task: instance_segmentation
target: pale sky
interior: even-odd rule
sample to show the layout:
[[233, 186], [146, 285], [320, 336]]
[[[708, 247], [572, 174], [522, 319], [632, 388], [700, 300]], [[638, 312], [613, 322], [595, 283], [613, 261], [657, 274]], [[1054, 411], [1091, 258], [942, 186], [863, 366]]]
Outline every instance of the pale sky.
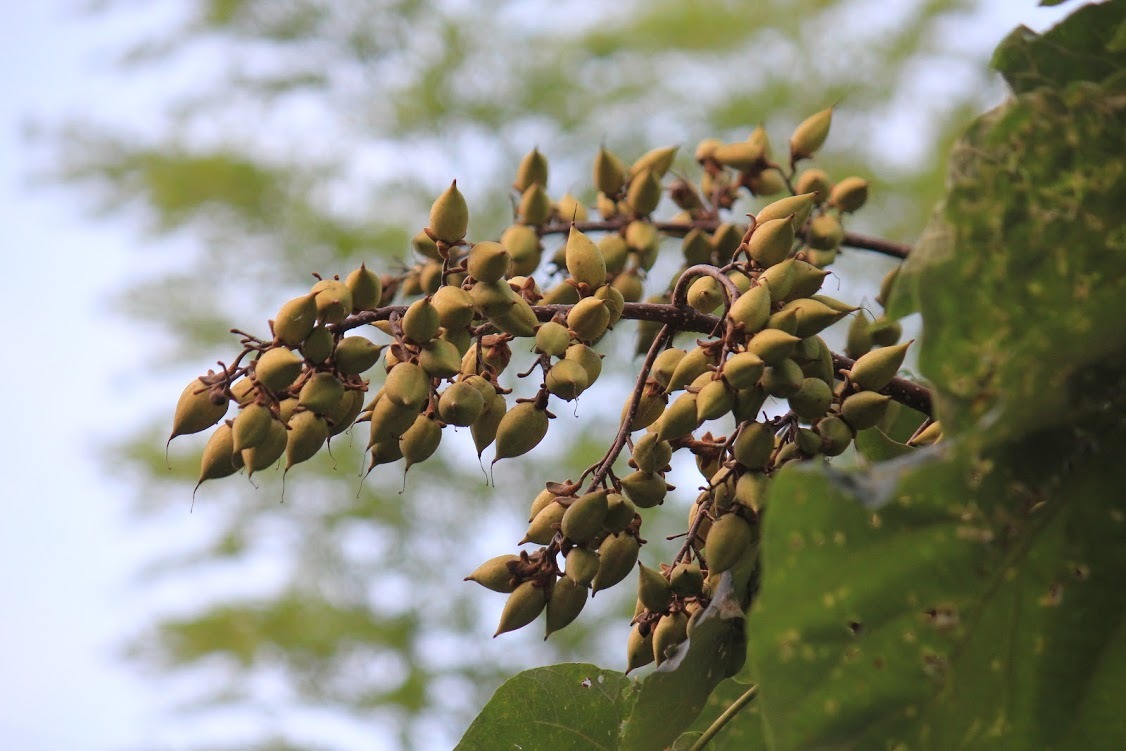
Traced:
[[[0, 744], [15, 751], [98, 751], [145, 747], [158, 740], [181, 748], [149, 680], [113, 655], [125, 637], [146, 626], [154, 601], [130, 579], [155, 551], [190, 534], [195, 520], [144, 526], [126, 516], [130, 487], [114, 479], [114, 468], [98, 464], [106, 442], [142, 422], [139, 416], [170, 409], [182, 385], [129, 370], [147, 344], [107, 310], [107, 299], [134, 274], [145, 273], [144, 239], [129, 219], [95, 220], [84, 215], [82, 203], [73, 192], [28, 187], [29, 173], [37, 163], [24, 138], [23, 125], [30, 120], [58, 123], [64, 114], [86, 114], [144, 125], [149, 101], [159, 101], [159, 90], [117, 86], [100, 53], [134, 36], [144, 18], [119, 13], [113, 23], [83, 21], [73, 9], [81, 3], [56, 0], [29, 3], [7, 0], [0, 40], [4, 97], [0, 105], [0, 255], [4, 268], [0, 289], [13, 317], [6, 343], [9, 354], [0, 379], [6, 409], [0, 452], [5, 513], [0, 528]], [[1078, 4], [1040, 10], [1032, 0], [995, 0], [962, 31], [959, 44], [989, 50], [1018, 22], [1043, 30]], [[231, 718], [233, 736], [250, 727]]]

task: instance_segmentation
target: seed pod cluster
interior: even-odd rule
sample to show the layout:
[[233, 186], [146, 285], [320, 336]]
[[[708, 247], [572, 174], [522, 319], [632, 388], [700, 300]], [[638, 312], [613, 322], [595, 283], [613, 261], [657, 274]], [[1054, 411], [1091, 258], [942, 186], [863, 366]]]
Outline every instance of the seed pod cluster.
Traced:
[[[813, 157], [827, 137], [832, 111], [827, 109], [801, 122], [789, 141], [789, 169], [776, 161], [762, 125], [740, 141], [704, 140], [693, 153], [703, 172], [697, 182], [667, 179], [678, 148], [656, 148], [628, 163], [603, 146], [593, 162], [594, 205], [550, 193], [548, 160], [537, 148], [522, 158], [512, 182], [514, 217], [497, 241], [468, 239], [469, 209], [455, 181], [434, 201], [427, 226], [410, 241], [417, 262], [398, 274], [379, 275], [362, 265], [343, 278], [323, 278], [279, 308], [268, 338], [243, 337], [243, 351], [232, 365], [193, 380], [182, 393], [173, 418], [172, 437], [213, 429], [203, 453], [199, 482], [307, 461], [350, 425], [367, 422], [369, 469], [402, 461], [403, 471], [432, 457], [453, 428], [468, 428], [479, 457], [491, 449], [493, 463], [530, 454], [545, 440], [558, 407], [581, 402], [602, 374], [603, 352], [622, 352], [620, 341], [606, 346], [621, 318], [641, 318], [636, 352], [651, 365], [621, 410], [622, 432], [605, 457], [577, 482], [549, 482], [532, 503], [522, 544], [535, 547], [490, 558], [466, 578], [507, 597], [496, 634], [522, 628], [544, 613], [548, 635], [575, 621], [588, 599], [637, 573], [637, 606], [627, 648], [629, 669], [667, 660], [687, 637], [723, 575], [750, 576], [757, 564], [758, 538], [774, 472], [789, 462], [836, 457], [848, 449], [859, 431], [886, 423], [892, 402], [883, 392], [901, 367], [910, 342], [899, 344], [899, 324], [820, 292], [845, 235], [844, 221], [867, 202], [869, 183], [856, 176], [835, 181], [815, 167], [794, 175], [793, 163]], [[664, 564], [641, 561], [643, 512], [673, 498], [667, 478], [678, 450], [693, 457], [702, 479], [679, 550]], [[846, 353], [856, 362], [839, 371], [822, 334], [849, 316]], [[659, 257], [677, 247], [680, 266], [667, 288], [647, 292]], [[746, 194], [765, 199], [746, 224], [726, 213]], [[908, 444], [922, 447], [943, 438], [938, 422], [921, 426]], [[703, 337], [673, 341], [661, 329], [667, 319]], [[669, 223], [654, 217], [666, 194], [680, 211]], [[676, 310], [662, 321], [634, 304], [642, 300]], [[889, 298], [894, 271], [882, 283], [877, 304]]]

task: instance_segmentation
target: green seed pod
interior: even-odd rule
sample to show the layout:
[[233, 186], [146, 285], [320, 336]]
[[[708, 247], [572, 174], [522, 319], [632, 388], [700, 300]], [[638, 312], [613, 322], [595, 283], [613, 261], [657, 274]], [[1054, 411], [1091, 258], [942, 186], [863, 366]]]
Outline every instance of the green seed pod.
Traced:
[[570, 344], [570, 336], [566, 327], [554, 321], [550, 321], [541, 325], [535, 335], [535, 352], [555, 357], [563, 356]]
[[702, 594], [703, 578], [699, 563], [684, 561], [674, 566], [670, 574], [669, 581], [672, 592], [683, 597], [693, 597]]
[[799, 124], [791, 136], [790, 143], [791, 162], [795, 164], [798, 160], [811, 157], [823, 144], [827, 137], [830, 128], [832, 116], [832, 108], [828, 108], [812, 115]]
[[552, 210], [552, 203], [550, 198], [543, 187], [537, 183], [529, 187], [523, 192], [517, 213], [521, 223], [531, 226], [537, 226], [545, 223], [551, 218]]
[[573, 285], [563, 282], [548, 290], [543, 298], [540, 302], [544, 305], [556, 304], [573, 305], [579, 301], [579, 292]]
[[624, 237], [628, 247], [638, 256], [639, 263], [644, 270], [649, 270], [655, 261], [660, 243], [660, 234], [654, 225], [647, 221], [635, 220], [627, 225]]
[[643, 170], [631, 177], [626, 197], [626, 202], [635, 215], [647, 216], [655, 209], [660, 201], [662, 190], [658, 177], [650, 170]]
[[672, 650], [687, 639], [688, 616], [681, 610], [661, 617], [653, 631], [653, 651], [656, 663], [659, 667], [670, 655]]
[[521, 224], [514, 224], [505, 229], [500, 238], [500, 243], [508, 252], [510, 256], [510, 264], [507, 274], [512, 275], [529, 275], [537, 269], [541, 259], [542, 249], [538, 235], [534, 228]]
[[318, 321], [324, 324], [336, 324], [342, 322], [347, 315], [352, 311], [353, 305], [352, 293], [346, 284], [336, 279], [321, 279], [311, 288], [311, 292], [316, 293], [315, 300]]
[[290, 420], [297, 411], [299, 404], [297, 397], [289, 397], [279, 401], [277, 413], [279, 419], [288, 426]]
[[[784, 299], [792, 300], [814, 296], [820, 289], [829, 272], [805, 261], [793, 259], [793, 275], [791, 287]], [[840, 308], [833, 308], [839, 312]]]
[[381, 280], [378, 274], [366, 268], [366, 265], [362, 263], [360, 268], [354, 270], [346, 277], [345, 282], [352, 294], [354, 311], [370, 311], [379, 308], [383, 292]]
[[587, 208], [574, 196], [568, 192], [563, 195], [556, 204], [555, 211], [556, 215], [563, 221], [576, 222], [582, 222], [588, 220], [588, 215]]
[[603, 489], [584, 494], [567, 508], [561, 523], [561, 530], [565, 537], [578, 544], [584, 544], [592, 540], [602, 529], [608, 510], [607, 491]]
[[734, 495], [736, 476], [733, 469], [719, 466], [718, 463], [710, 463], [712, 466], [703, 466], [698, 456], [697, 463], [701, 470], [701, 474], [709, 477], [709, 490], [714, 508], [721, 509], [729, 507]]
[[794, 443], [797, 445], [803, 456], [811, 457], [816, 456], [821, 453], [822, 445], [821, 436], [811, 429], [807, 428], [800, 428], [797, 432]]
[[837, 417], [829, 417], [819, 421], [815, 429], [822, 439], [821, 451], [827, 456], [838, 456], [848, 448], [853, 439], [853, 432], [844, 421]]
[[694, 228], [683, 238], [681, 247], [686, 266], [706, 263], [710, 263], [714, 251], [714, 247], [708, 235], [702, 230], [698, 228]]
[[752, 387], [759, 381], [764, 371], [764, 363], [759, 356], [751, 352], [741, 352], [730, 357], [723, 365], [720, 372], [723, 377], [732, 388], [738, 390]]
[[889, 347], [896, 344], [902, 334], [901, 324], [897, 321], [890, 320], [882, 316], [874, 321], [871, 326], [871, 332], [873, 343], [880, 346]]
[[328, 425], [324, 418], [311, 411], [301, 411], [294, 414], [288, 421], [287, 442], [285, 451], [286, 459], [286, 471], [294, 465], [306, 461], [316, 454], [328, 439]]
[[761, 159], [769, 159], [771, 150], [769, 140], [764, 127], [761, 123], [748, 135], [747, 141], [758, 151]]
[[728, 277], [739, 291], [742, 294], [747, 292], [753, 287], [755, 283], [753, 279], [737, 269], [733, 269], [726, 273]]
[[[819, 250], [833, 250], [839, 247], [844, 238], [844, 229], [838, 217], [830, 212], [815, 217], [809, 222], [806, 240], [810, 247]], [[823, 264], [815, 263], [814, 265], [820, 266]]]
[[768, 285], [760, 284], [739, 296], [731, 306], [727, 316], [732, 322], [743, 324], [746, 335], [760, 331], [766, 324], [771, 314], [772, 292]]
[[465, 380], [450, 385], [444, 390], [439, 399], [438, 410], [442, 421], [448, 424], [458, 426], [468, 426], [474, 423], [481, 415], [484, 410], [485, 401], [479, 390]]
[[405, 337], [411, 341], [420, 344], [428, 342], [437, 336], [440, 323], [438, 312], [432, 304], [429, 297], [425, 297], [414, 302], [408, 307], [401, 320], [402, 329]]
[[241, 454], [233, 450], [233, 434], [230, 424], [222, 423], [211, 435], [203, 451], [201, 462], [201, 469], [196, 489], [206, 480], [223, 478], [235, 474], [243, 465]]
[[232, 427], [233, 431], [233, 451], [238, 452], [259, 445], [265, 441], [274, 418], [269, 409], [257, 403], [252, 403], [241, 409], [234, 419]]
[[838, 254], [837, 248], [824, 250], [812, 249], [808, 249], [804, 251], [807, 261], [818, 268], [823, 269], [835, 262]]
[[655, 422], [653, 426], [660, 440], [669, 441], [689, 435], [701, 424], [697, 409], [697, 395], [689, 393], [684, 393], [674, 400]]
[[751, 422], [744, 425], [732, 446], [733, 456], [739, 464], [749, 469], [756, 470], [765, 468], [769, 460], [774, 447], [774, 433], [770, 426], [759, 422]]
[[[636, 413], [629, 429], [634, 431], [646, 428], [653, 424], [664, 412], [668, 397], [659, 393], [650, 393], [646, 391], [640, 399]], [[628, 401], [623, 407], [620, 418], [625, 419], [628, 405]]]
[[715, 150], [724, 143], [720, 138], [710, 137], [700, 141], [697, 146], [694, 153], [694, 158], [698, 162], [702, 163], [708, 160], [714, 160]]
[[479, 418], [470, 427], [475, 446], [479, 457], [487, 447], [491, 445], [495, 439], [499, 425], [507, 410], [507, 403], [504, 396], [494, 391], [493, 395], [485, 401], [485, 407]]
[[546, 627], [545, 639], [558, 630], [568, 625], [575, 620], [585, 605], [588, 595], [588, 590], [586, 586], [577, 585], [568, 578], [563, 578], [556, 581], [552, 588], [551, 594], [547, 602]]
[[636, 176], [646, 171], [650, 171], [658, 179], [664, 176], [672, 164], [679, 146], [671, 146], [655, 148], [647, 152], [637, 159], [630, 167], [630, 176]]
[[617, 196], [624, 185], [627, 175], [627, 171], [623, 162], [615, 155], [604, 147], [601, 147], [594, 161], [594, 183], [600, 192], [611, 197]]
[[606, 282], [606, 263], [598, 246], [585, 234], [572, 225], [570, 229], [565, 247], [565, 263], [570, 276], [578, 282], [588, 284], [593, 290], [601, 287]]
[[942, 426], [940, 421], [934, 421], [906, 443], [910, 446], [925, 446], [932, 445], [942, 440], [943, 436]]
[[265, 437], [256, 445], [243, 449], [241, 453], [243, 462], [248, 469], [248, 476], [252, 476], [254, 472], [268, 468], [277, 462], [286, 451], [288, 439], [288, 432], [285, 425], [271, 417]]
[[862, 391], [846, 397], [841, 405], [841, 416], [855, 432], [875, 426], [883, 417], [890, 401], [890, 397], [871, 391]]
[[790, 218], [795, 232], [801, 229], [807, 220], [814, 205], [815, 193], [808, 192], [781, 199], [773, 202], [764, 207], [756, 216], [756, 220], [759, 225], [771, 220], [783, 218]]
[[812, 168], [803, 171], [797, 178], [794, 184], [797, 193], [816, 193], [815, 203], [822, 204], [828, 196], [831, 188], [831, 182], [826, 172], [820, 169]]
[[506, 412], [499, 424], [496, 433], [496, 448], [493, 463], [501, 459], [521, 456], [536, 447], [546, 434], [548, 427], [548, 416], [545, 410], [535, 408], [533, 402], [523, 402]]
[[567, 553], [565, 573], [566, 577], [577, 586], [585, 588], [589, 587], [599, 568], [599, 559], [597, 553], [588, 549], [580, 547], [574, 547]]
[[710, 573], [721, 573], [734, 567], [752, 545], [754, 533], [750, 524], [738, 514], [731, 513], [721, 516], [715, 520], [707, 536], [705, 546], [705, 558], [708, 563]]
[[724, 290], [720, 283], [710, 276], [701, 276], [690, 285], [687, 297], [688, 304], [693, 308], [703, 314], [710, 314], [726, 301]]
[[663, 476], [656, 473], [644, 472], [639, 470], [628, 475], [621, 480], [622, 489], [637, 508], [651, 508], [661, 504], [668, 492], [668, 486]]
[[737, 423], [756, 420], [767, 398], [767, 394], [761, 386], [756, 386], [736, 391], [735, 398], [735, 404], [732, 413]]
[[765, 474], [758, 472], [747, 472], [740, 475], [735, 485], [733, 501], [756, 513], [761, 512], [765, 506], [765, 498], [769, 481]]
[[743, 230], [730, 223], [721, 223], [711, 237], [711, 243], [714, 249], [716, 259], [719, 265], [728, 263], [742, 243]]
[[464, 197], [457, 188], [455, 179], [448, 189], [439, 196], [432, 206], [430, 211], [428, 233], [433, 239], [454, 245], [463, 239], [467, 231], [469, 216], [468, 208]]
[[623, 237], [619, 234], [606, 234], [598, 241], [598, 249], [603, 259], [607, 274], [618, 274], [624, 270], [629, 252], [629, 247]]
[[782, 445], [775, 458], [775, 469], [779, 468], [791, 461], [797, 461], [803, 458], [801, 454], [800, 448], [796, 442], [790, 442]]
[[632, 454], [633, 460], [639, 470], [651, 473], [663, 471], [671, 460], [672, 450], [668, 442], [659, 440], [655, 433], [647, 433], [634, 443]]
[[576, 338], [588, 342], [596, 341], [604, 334], [609, 324], [609, 309], [604, 301], [593, 297], [589, 297], [581, 300], [572, 307], [567, 316], [567, 323], [569, 328], [574, 334]]
[[516, 337], [528, 337], [533, 336], [539, 323], [535, 313], [528, 302], [521, 296], [516, 295], [512, 298], [514, 304], [504, 312], [489, 316], [489, 321], [501, 331]]
[[669, 394], [684, 387], [703, 374], [708, 372], [709, 365], [713, 364], [711, 357], [706, 350], [701, 347], [696, 347], [679, 359], [668, 380], [665, 393]]
[[565, 359], [579, 363], [587, 371], [588, 385], [592, 385], [600, 375], [602, 367], [601, 361], [602, 357], [586, 344], [576, 343], [568, 347], [564, 355]]
[[627, 666], [626, 673], [649, 664], [654, 661], [653, 638], [653, 629], [647, 629], [644, 636], [641, 633], [640, 624], [634, 625], [627, 640]]
[[801, 383], [800, 389], [788, 398], [789, 407], [799, 418], [809, 421], [822, 417], [827, 413], [832, 401], [833, 394], [831, 388], [822, 380], [818, 378], [807, 377]]
[[288, 347], [297, 347], [312, 331], [316, 323], [317, 315], [316, 293], [310, 293], [287, 301], [281, 308], [275, 317], [273, 324], [274, 334], [278, 341]]
[[362, 410], [363, 406], [363, 392], [356, 390], [346, 390], [337, 405], [328, 413], [324, 416], [329, 426], [329, 437], [339, 434], [352, 425]]
[[458, 287], [446, 285], [439, 288], [431, 298], [431, 304], [437, 313], [441, 325], [449, 331], [455, 330], [460, 331], [472, 323], [474, 315], [474, 304], [473, 299], [467, 291]]
[[747, 344], [747, 350], [759, 356], [762, 361], [768, 366], [774, 366], [786, 359], [793, 351], [800, 338], [776, 329], [763, 329], [754, 335]]
[[539, 511], [531, 521], [524, 537], [518, 544], [532, 543], [542, 545], [548, 545], [556, 534], [567, 509], [563, 504], [552, 501]]
[[386, 398], [398, 405], [413, 407], [417, 413], [429, 398], [431, 387], [430, 377], [420, 365], [408, 362], [399, 362], [388, 372], [383, 389]]
[[442, 260], [437, 248], [435, 241], [428, 236], [425, 231], [421, 231], [412, 237], [411, 244], [414, 251], [420, 255], [432, 260]]
[[389, 398], [385, 394], [377, 398], [372, 409], [370, 423], [369, 448], [382, 443], [394, 443], [397, 447], [397, 440], [412, 426], [420, 411], [421, 405], [400, 405]]
[[217, 394], [217, 399], [213, 401], [210, 387], [206, 387], [200, 379], [196, 378], [186, 386], [179, 398], [174, 412], [172, 429], [168, 442], [177, 436], [198, 433], [218, 423], [225, 415], [230, 401], [225, 395]]
[[734, 394], [723, 380], [713, 380], [704, 386], [697, 395], [696, 403], [697, 419], [701, 422], [717, 419], [729, 413], [734, 405]]
[[748, 242], [747, 247], [750, 257], [763, 267], [769, 267], [781, 262], [788, 256], [794, 241], [794, 228], [791, 216], [777, 219], [771, 219], [757, 225]]
[[513, 188], [522, 193], [534, 184], [546, 186], [548, 177], [548, 164], [546, 158], [535, 148], [523, 157], [519, 164]]
[[595, 292], [594, 297], [601, 300], [606, 304], [609, 314], [609, 321], [608, 326], [612, 327], [620, 319], [624, 309], [625, 299], [621, 292], [609, 285], [604, 285]]
[[847, 312], [836, 310], [818, 300], [806, 298], [802, 298], [791, 301], [784, 306], [783, 311], [792, 310], [797, 313], [797, 323], [796, 336], [803, 338], [814, 336], [829, 326], [843, 319], [847, 314], [856, 311], [855, 307], [849, 308]]
[[403, 457], [401, 447], [398, 439], [391, 439], [384, 441], [378, 442], [370, 446], [370, 457], [368, 473], [377, 466], [394, 463]]
[[803, 385], [804, 376], [799, 365], [791, 359], [785, 359], [777, 364], [766, 368], [762, 377], [762, 386], [769, 395], [777, 397], [789, 398], [797, 394]]
[[419, 356], [419, 364], [430, 378], [449, 378], [457, 375], [460, 371], [462, 356], [455, 344], [441, 339], [435, 339], [422, 346]]
[[748, 141], [725, 143], [717, 145], [711, 155], [714, 160], [724, 166], [740, 171], [745, 171], [754, 167], [761, 158], [761, 150]]
[[298, 397], [300, 406], [319, 415], [324, 415], [338, 404], [344, 392], [344, 385], [336, 377], [329, 373], [315, 373], [302, 387]]
[[530, 508], [530, 512], [528, 518], [528, 522], [531, 522], [536, 516], [540, 512], [548, 505], [554, 502], [557, 496], [549, 490], [545, 488], [534, 498]]
[[867, 315], [862, 309], [853, 318], [848, 330], [845, 352], [851, 359], [856, 359], [868, 353], [872, 348], [873, 342]]
[[672, 591], [668, 580], [659, 571], [649, 568], [638, 562], [639, 571], [638, 592], [638, 599], [642, 605], [651, 612], [664, 612], [672, 602]]
[[245, 378], [237, 381], [229, 388], [233, 399], [239, 407], [245, 406], [256, 398], [257, 392], [253, 379]]
[[272, 392], [286, 391], [302, 371], [303, 359], [285, 347], [275, 347], [261, 354], [254, 364], [253, 377], [261, 385]]
[[767, 197], [789, 192], [788, 186], [779, 169], [767, 169], [756, 174], [748, 175], [747, 184], [753, 195], [759, 197]]
[[855, 361], [849, 373], [849, 380], [864, 390], [877, 391], [888, 385], [898, 372], [903, 362], [907, 349], [914, 340], [902, 344], [878, 349], [864, 355]]
[[403, 457], [406, 461], [406, 471], [414, 464], [423, 462], [435, 453], [440, 443], [442, 435], [441, 425], [435, 420], [421, 413], [409, 429], [400, 438], [400, 449]]
[[897, 265], [886, 274], [881, 281], [879, 293], [876, 297], [876, 302], [882, 307], [886, 307], [887, 303], [890, 298], [895, 281], [897, 279], [901, 265]]
[[[669, 348], [660, 352], [655, 359], [650, 375], [663, 389], [669, 384], [678, 364], [686, 355], [684, 350], [677, 348]], [[692, 379], [685, 379], [686, 383]]]
[[767, 322], [767, 328], [783, 332], [789, 334], [796, 335], [798, 326], [798, 314], [796, 310], [791, 309], [789, 310], [781, 310], [771, 315]]
[[829, 195], [829, 204], [844, 213], [850, 213], [859, 210], [866, 202], [868, 195], [868, 182], [860, 177], [853, 176], [844, 178], [833, 187]]
[[519, 561], [519, 556], [511, 554], [505, 554], [493, 557], [476, 568], [471, 574], [464, 578], [464, 581], [473, 581], [490, 590], [501, 593], [511, 593], [515, 588], [511, 569], [508, 564]]
[[550, 393], [567, 401], [571, 401], [577, 397], [590, 385], [587, 372], [580, 364], [572, 360], [562, 359], [557, 362], [549, 369], [545, 379], [545, 386]]
[[316, 326], [300, 346], [301, 354], [308, 360], [317, 365], [324, 363], [333, 353], [335, 343], [333, 335], [326, 326]]
[[621, 581], [631, 572], [637, 561], [640, 546], [636, 538], [628, 533], [618, 533], [606, 537], [600, 545], [598, 553], [600, 563], [598, 572], [593, 579], [591, 585], [593, 593], [610, 588]]
[[498, 242], [487, 241], [474, 244], [468, 253], [467, 266], [469, 275], [478, 281], [493, 283], [504, 279], [509, 271], [511, 257], [507, 249]]
[[525, 581], [515, 588], [508, 598], [502, 612], [497, 630], [493, 637], [524, 627], [535, 620], [544, 609], [547, 603], [545, 589], [537, 586], [531, 581]]
[[770, 300], [771, 304], [780, 302], [790, 297], [796, 275], [796, 259], [788, 258], [772, 266], [761, 273], [758, 280], [759, 284], [769, 287]]
[[811, 341], [816, 344], [817, 350], [814, 357], [802, 364], [802, 371], [804, 375], [819, 378], [831, 386], [835, 384], [835, 369], [832, 352], [820, 337], [812, 337]]
[[636, 509], [633, 503], [622, 495], [617, 493], [609, 493], [607, 499], [608, 509], [606, 518], [604, 522], [604, 528], [611, 533], [621, 532], [632, 523], [636, 514]]
[[344, 376], [361, 374], [375, 365], [379, 358], [384, 346], [375, 344], [363, 336], [352, 336], [342, 338], [336, 346], [333, 356], [333, 361], [338, 371]]

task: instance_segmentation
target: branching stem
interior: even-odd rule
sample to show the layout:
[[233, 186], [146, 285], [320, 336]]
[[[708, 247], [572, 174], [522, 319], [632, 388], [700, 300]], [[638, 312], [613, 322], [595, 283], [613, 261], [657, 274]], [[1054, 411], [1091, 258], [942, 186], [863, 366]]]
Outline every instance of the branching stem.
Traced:
[[739, 697], [709, 726], [690, 748], [689, 751], [702, 751], [706, 746], [733, 717], [756, 697], [758, 690], [757, 684], [751, 686]]

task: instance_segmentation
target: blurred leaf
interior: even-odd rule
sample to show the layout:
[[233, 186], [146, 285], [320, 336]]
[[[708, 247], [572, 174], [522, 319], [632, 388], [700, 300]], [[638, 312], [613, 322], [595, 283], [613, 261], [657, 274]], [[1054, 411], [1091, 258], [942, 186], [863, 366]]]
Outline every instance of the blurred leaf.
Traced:
[[905, 444], [892, 440], [878, 426], [857, 432], [856, 445], [857, 450], [867, 462], [872, 463], [893, 459], [912, 452], [914, 448]]
[[594, 749], [613, 751], [618, 748], [619, 727], [633, 702], [632, 681], [619, 672], [605, 670], [589, 664], [561, 664], [525, 671], [508, 680], [497, 691], [457, 746], [457, 751], [490, 751], [501, 748], [518, 748], [527, 751], [590, 751]]

